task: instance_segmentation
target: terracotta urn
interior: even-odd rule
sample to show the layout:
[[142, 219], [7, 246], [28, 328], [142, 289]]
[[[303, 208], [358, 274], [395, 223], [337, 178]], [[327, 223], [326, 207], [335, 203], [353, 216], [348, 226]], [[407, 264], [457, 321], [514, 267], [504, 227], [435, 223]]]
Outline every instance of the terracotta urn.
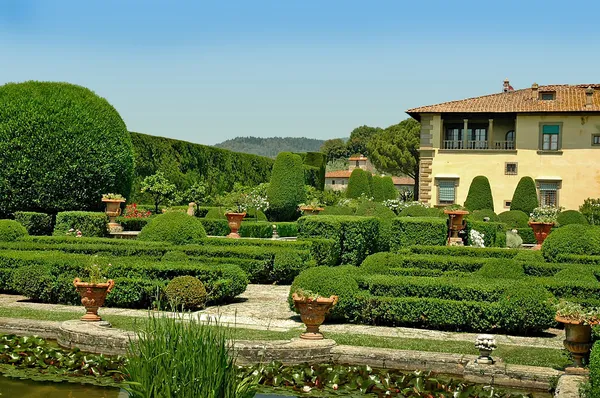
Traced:
[[75, 278], [73, 283], [80, 295], [82, 304], [86, 309], [86, 314], [80, 319], [83, 321], [100, 321], [102, 320], [98, 313], [99, 307], [103, 306], [107, 294], [111, 291], [114, 286], [114, 280], [109, 280], [105, 283], [93, 283], [81, 282], [80, 278]]
[[533, 230], [535, 238], [537, 242], [537, 245], [533, 247], [533, 250], [540, 250], [543, 243], [546, 238], [549, 234], [551, 230], [555, 223], [532, 222], [530, 221], [528, 224]]
[[300, 210], [304, 213], [302, 214], [308, 216], [311, 215], [317, 215], [322, 211], [325, 209], [320, 207], [302, 206], [304, 207], [300, 207]]
[[306, 327], [306, 331], [299, 336], [303, 339], [312, 340], [320, 340], [324, 338], [322, 333], [319, 330], [320, 325], [324, 322], [326, 314], [330, 311], [331, 308], [337, 304], [338, 296], [330, 296], [329, 298], [321, 297], [315, 299], [301, 296], [294, 292], [292, 296], [295, 307], [299, 312], [302, 320]]
[[582, 322], [558, 316], [555, 317], [556, 321], [565, 324], [565, 330], [566, 338], [563, 342], [564, 346], [572, 355], [574, 362], [575, 368], [583, 368], [583, 364], [582, 360], [589, 355], [592, 346], [591, 339], [591, 329], [592, 325], [588, 324], [583, 324]]
[[105, 212], [109, 218], [109, 222], [108, 227], [111, 232], [118, 232], [122, 231], [122, 226], [114, 220], [115, 218], [121, 215], [121, 203], [124, 203], [126, 201], [123, 199], [107, 199], [103, 198], [102, 201], [106, 204], [106, 208]]
[[448, 215], [449, 219], [449, 235], [447, 245], [450, 246], [463, 245], [462, 239], [457, 235], [460, 231], [466, 228], [466, 224], [463, 217], [469, 214], [469, 212], [465, 210], [444, 210], [444, 213]]
[[242, 221], [246, 214], [247, 213], [235, 213], [229, 212], [225, 214], [227, 218], [229, 227], [231, 232], [227, 236], [227, 238], [241, 238], [238, 232], [241, 226]]

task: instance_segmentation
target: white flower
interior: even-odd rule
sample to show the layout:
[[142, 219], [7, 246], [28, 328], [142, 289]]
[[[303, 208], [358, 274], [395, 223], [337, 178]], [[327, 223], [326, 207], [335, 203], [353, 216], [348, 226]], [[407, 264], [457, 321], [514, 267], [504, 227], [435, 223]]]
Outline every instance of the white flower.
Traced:
[[303, 392], [307, 393], [311, 391], [313, 389], [309, 386], [304, 386], [302, 389]]

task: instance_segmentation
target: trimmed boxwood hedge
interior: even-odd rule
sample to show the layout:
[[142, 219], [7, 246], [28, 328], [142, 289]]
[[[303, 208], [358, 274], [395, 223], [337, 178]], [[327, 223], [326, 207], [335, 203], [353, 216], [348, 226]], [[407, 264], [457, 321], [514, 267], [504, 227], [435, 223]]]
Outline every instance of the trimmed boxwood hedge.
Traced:
[[448, 235], [447, 220], [442, 218], [422, 217], [398, 217], [392, 221], [390, 245], [390, 250], [395, 251], [407, 247], [415, 245], [446, 245]]
[[563, 226], [573, 224], [589, 225], [588, 221], [583, 214], [578, 211], [574, 210], [567, 210], [559, 213], [557, 218], [557, 222], [559, 226]]
[[202, 223], [198, 218], [183, 213], [175, 212], [170, 212], [154, 217], [151, 222], [146, 225], [141, 231], [138, 238], [141, 241], [168, 242], [177, 245], [193, 244], [201, 242], [207, 235]]
[[596, 341], [593, 346], [591, 352], [589, 360], [589, 379], [590, 385], [589, 398], [600, 398], [600, 341]]
[[124, 231], [141, 231], [152, 219], [152, 217], [140, 218], [134, 218], [118, 217], [115, 221], [122, 226]]
[[103, 237], [108, 235], [108, 218], [104, 212], [99, 212], [67, 211], [69, 212], [61, 212], [57, 214], [56, 219], [55, 226], [53, 234], [57, 236], [63, 236], [68, 234], [71, 229], [81, 231], [83, 237]]
[[14, 214], [15, 220], [21, 224], [26, 228], [29, 235], [52, 235], [53, 229], [53, 225], [52, 216], [48, 214], [36, 212], [15, 212]]
[[27, 231], [23, 225], [16, 221], [12, 220], [0, 220], [0, 242], [12, 242], [24, 237], [28, 235]]
[[505, 224], [496, 222], [488, 222], [467, 220], [467, 226], [466, 228], [469, 246], [471, 244], [470, 231], [472, 228], [484, 234], [484, 243], [485, 247], [506, 247], [506, 228]]
[[500, 222], [506, 224], [507, 228], [511, 229], [530, 228], [528, 225], [529, 215], [524, 212], [520, 210], [510, 210], [500, 213], [498, 216]]
[[600, 255], [600, 227], [594, 226], [575, 224], [565, 226], [555, 229], [545, 240], [542, 246], [542, 253], [547, 261], [553, 262], [558, 261], [559, 255]]

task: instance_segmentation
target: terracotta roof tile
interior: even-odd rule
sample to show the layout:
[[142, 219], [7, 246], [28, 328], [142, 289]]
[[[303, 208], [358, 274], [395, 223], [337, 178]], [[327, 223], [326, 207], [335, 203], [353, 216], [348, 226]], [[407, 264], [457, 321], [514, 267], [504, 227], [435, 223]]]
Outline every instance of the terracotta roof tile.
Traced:
[[[500, 113], [533, 112], [600, 112], [600, 84], [584, 84], [580, 85], [555, 85], [539, 86], [538, 92], [555, 91], [556, 95], [554, 100], [548, 100], [534, 99], [532, 88], [523, 89], [471, 98], [410, 109], [406, 112], [412, 116], [421, 113]], [[586, 108], [586, 90], [589, 85], [594, 89], [591, 106]]]
[[328, 178], [349, 178], [352, 172], [353, 171], [347, 170], [338, 170], [336, 171], [331, 171], [326, 173], [325, 177]]
[[414, 179], [410, 177], [392, 177], [392, 178], [394, 185], [414, 185], [415, 183]]

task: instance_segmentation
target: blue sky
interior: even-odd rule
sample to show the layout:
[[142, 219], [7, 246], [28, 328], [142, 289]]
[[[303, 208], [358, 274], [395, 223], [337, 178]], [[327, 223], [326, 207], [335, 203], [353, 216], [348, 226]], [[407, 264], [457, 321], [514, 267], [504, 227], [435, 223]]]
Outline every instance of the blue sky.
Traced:
[[303, 136], [322, 139], [347, 136], [354, 127], [364, 124], [385, 127], [405, 119], [407, 108], [501, 91], [503, 78], [509, 78], [514, 88], [529, 87], [532, 83], [547, 84], [600, 82], [600, 32], [594, 18], [600, 11], [598, 2], [508, 1], [290, 1], [133, 1], [1, 0], [0, 5], [0, 83], [30, 80], [68, 81], [88, 87], [114, 104], [130, 130], [211, 145], [236, 136]]

